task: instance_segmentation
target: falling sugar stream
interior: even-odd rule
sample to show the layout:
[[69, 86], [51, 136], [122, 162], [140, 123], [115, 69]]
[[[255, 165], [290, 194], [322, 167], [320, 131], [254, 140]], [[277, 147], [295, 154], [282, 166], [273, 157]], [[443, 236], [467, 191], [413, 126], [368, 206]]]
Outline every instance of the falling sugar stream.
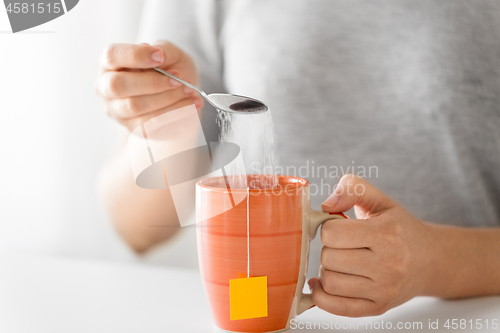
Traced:
[[[247, 193], [247, 198], [246, 202], [247, 206], [246, 226], [247, 240], [247, 278], [250, 278], [250, 189], [270, 189], [278, 186], [278, 182], [276, 171], [279, 164], [276, 135], [270, 109], [268, 112], [257, 114], [231, 114], [218, 110], [217, 121], [220, 131], [219, 142], [230, 142], [238, 145], [243, 158], [243, 164], [233, 163], [226, 168], [226, 174], [233, 189], [246, 189]], [[249, 183], [247, 175], [252, 175], [252, 179]]]
[[249, 233], [250, 219], [250, 189], [251, 188], [247, 187], [247, 278], [250, 278], [250, 237]]
[[[278, 184], [278, 180], [276, 176], [276, 170], [279, 165], [279, 160], [276, 135], [272, 119], [271, 111], [258, 114], [234, 114], [218, 111], [217, 122], [220, 130], [219, 141], [235, 143], [240, 147], [244, 165], [235, 163], [227, 167], [226, 171], [232, 185], [237, 188], [244, 189], [248, 186], [252, 189], [264, 189], [275, 188]], [[251, 182], [247, 183], [247, 179], [246, 175], [254, 175]]]

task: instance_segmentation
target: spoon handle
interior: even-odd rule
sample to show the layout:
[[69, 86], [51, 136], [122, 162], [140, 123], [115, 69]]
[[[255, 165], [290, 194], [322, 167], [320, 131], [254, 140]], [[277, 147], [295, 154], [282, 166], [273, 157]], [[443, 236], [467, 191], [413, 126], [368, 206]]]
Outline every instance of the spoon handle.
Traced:
[[181, 79], [170, 73], [158, 68], [152, 68], [155, 70], [160, 73], [169, 77], [195, 90], [200, 93], [203, 97], [207, 98], [207, 97], [206, 93], [197, 87], [186, 81]]

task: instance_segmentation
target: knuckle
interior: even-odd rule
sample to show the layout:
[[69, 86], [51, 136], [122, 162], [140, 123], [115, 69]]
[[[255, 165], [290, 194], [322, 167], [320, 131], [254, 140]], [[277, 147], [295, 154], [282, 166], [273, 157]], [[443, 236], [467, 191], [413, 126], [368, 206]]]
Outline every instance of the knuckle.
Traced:
[[326, 247], [323, 247], [321, 251], [320, 260], [320, 262], [324, 267], [326, 263], [327, 265], [327, 255], [328, 257], [327, 251], [328, 251]]
[[389, 257], [381, 261], [379, 266], [382, 270], [388, 279], [389, 279], [395, 283], [398, 283], [406, 274], [407, 268], [406, 261], [397, 254], [395, 254], [394, 257], [390, 258]]
[[115, 61], [117, 52], [117, 48], [118, 48], [116, 43], [111, 43], [113, 44], [108, 45], [104, 52], [104, 60], [106, 64], [113, 64]]
[[355, 311], [349, 308], [346, 303], [342, 302], [339, 302], [336, 307], [334, 314], [345, 317], [356, 317], [355, 315]]
[[320, 293], [316, 291], [313, 291], [312, 294], [312, 299], [314, 304], [321, 308], [322, 306], [322, 297]]
[[396, 235], [392, 230], [394, 228], [386, 228], [391, 230], [388, 230], [383, 234], [382, 241], [385, 246], [386, 247], [394, 250], [394, 246], [397, 241], [397, 237]]
[[109, 93], [116, 96], [120, 95], [123, 85], [122, 78], [120, 74], [115, 72], [116, 73], [110, 73], [108, 76], [107, 89]]
[[395, 279], [400, 280], [405, 276], [406, 270], [406, 266], [404, 260], [396, 260], [395, 264], [393, 266], [392, 271], [392, 275], [393, 275]]
[[127, 98], [125, 101], [127, 110], [129, 114], [135, 114], [140, 113], [140, 112], [142, 109], [140, 104], [137, 98]]
[[403, 227], [402, 227], [401, 223], [398, 222], [393, 220], [389, 220], [384, 222], [382, 226], [383, 230], [382, 234], [384, 239], [383, 238], [384, 243], [389, 244], [387, 245], [393, 246], [397, 245], [402, 242]]
[[326, 242], [328, 239], [327, 232], [326, 230], [322, 228], [320, 237], [321, 241], [322, 244], [326, 244]]
[[381, 304], [376, 304], [374, 309], [373, 314], [377, 316], [380, 315], [381, 315], [388, 311], [388, 305], [384, 303], [379, 303]]
[[393, 220], [392, 227], [392, 233], [400, 238], [403, 233], [403, 227], [401, 223], [394, 221]]
[[331, 294], [331, 295], [336, 293], [337, 289], [332, 279], [325, 276], [326, 277], [322, 277], [321, 281], [323, 286], [324, 291], [329, 294]]
[[[397, 292], [396, 291], [397, 287], [396, 289], [395, 283], [387, 283], [387, 284], [380, 286], [381, 296], [382, 294], [381, 298], [384, 298], [391, 299], [396, 296]], [[382, 301], [378, 303], [377, 306], [386, 304], [385, 303], [385, 301]]]
[[332, 228], [333, 230], [333, 223], [332, 223], [328, 221], [324, 223], [321, 228], [321, 240], [322, 244], [326, 244], [330, 243], [331, 237], [333, 233]]

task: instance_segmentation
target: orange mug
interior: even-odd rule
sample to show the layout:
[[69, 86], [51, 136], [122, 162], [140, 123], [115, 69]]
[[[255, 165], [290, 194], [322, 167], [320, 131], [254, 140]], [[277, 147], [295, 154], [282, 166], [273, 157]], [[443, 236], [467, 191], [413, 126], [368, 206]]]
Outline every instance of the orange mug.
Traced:
[[[196, 195], [197, 240], [200, 269], [204, 287], [213, 315], [217, 327], [225, 331], [234, 332], [274, 332], [289, 329], [291, 320], [297, 315], [314, 306], [311, 295], [301, 293], [305, 282], [310, 241], [315, 237], [319, 225], [328, 220], [347, 217], [343, 213], [334, 214], [310, 209], [309, 181], [301, 178], [288, 176], [278, 176], [279, 186], [273, 189], [228, 189], [223, 177], [206, 178], [197, 182]], [[249, 267], [250, 277], [267, 276], [267, 317], [235, 320], [230, 319], [230, 280], [245, 276]], [[256, 176], [248, 176], [247, 182], [251, 183]], [[247, 213], [249, 213], [249, 223], [247, 226]]]

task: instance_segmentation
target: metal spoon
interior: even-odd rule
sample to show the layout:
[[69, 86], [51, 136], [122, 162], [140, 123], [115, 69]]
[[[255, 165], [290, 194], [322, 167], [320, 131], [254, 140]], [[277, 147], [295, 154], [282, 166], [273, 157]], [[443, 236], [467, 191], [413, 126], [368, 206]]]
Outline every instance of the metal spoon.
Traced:
[[153, 68], [154, 70], [175, 80], [195, 90], [212, 105], [217, 109], [230, 113], [247, 114], [256, 114], [266, 112], [268, 111], [268, 107], [259, 100], [243, 96], [231, 94], [214, 93], [208, 95], [203, 91], [197, 87], [159, 68]]

